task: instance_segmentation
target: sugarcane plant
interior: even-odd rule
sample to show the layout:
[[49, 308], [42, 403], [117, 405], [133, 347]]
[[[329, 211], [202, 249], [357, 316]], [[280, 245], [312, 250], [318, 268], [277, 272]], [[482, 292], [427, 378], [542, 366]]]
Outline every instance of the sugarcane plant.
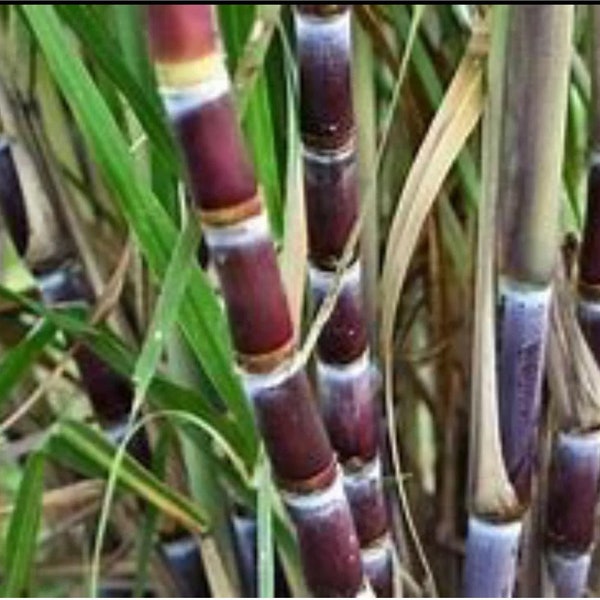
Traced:
[[596, 522], [600, 489], [600, 78], [599, 9], [569, 5], [235, 5], [231, 4], [29, 5], [0, 6], [0, 596], [98, 595], [228, 597], [596, 596], [600, 569]]
[[[351, 81], [351, 9], [342, 5], [297, 5], [295, 15], [300, 86], [300, 114], [303, 145], [304, 181], [310, 261], [310, 286], [316, 310], [331, 291], [337, 271], [358, 219], [359, 209], [355, 122], [353, 112]], [[392, 565], [393, 542], [390, 537], [379, 450], [378, 414], [375, 403], [375, 388], [368, 342], [368, 328], [363, 303], [360, 258], [356, 248], [351, 263], [345, 270], [336, 304], [320, 335], [317, 350], [317, 385], [325, 423], [332, 443], [344, 470], [344, 484], [358, 533], [366, 575], [378, 596], [393, 596]]]
[[[472, 435], [472, 500], [464, 580], [465, 594], [470, 597], [508, 597], [513, 593], [522, 521], [530, 503], [537, 455], [542, 383], [552, 289], [552, 280], [558, 249], [560, 182], [569, 73], [573, 6], [522, 6], [496, 10], [489, 70], [495, 69], [495, 77], [488, 80], [491, 87], [489, 91], [487, 142], [491, 148], [485, 148], [486, 208], [480, 222], [480, 236], [490, 234], [490, 223], [496, 221], [499, 234], [498, 260], [499, 276], [497, 381], [495, 374], [479, 375], [473, 389], [473, 427], [480, 428]], [[486, 255], [480, 254], [480, 300], [488, 303], [492, 287], [489, 238]], [[492, 336], [489, 323], [480, 323], [475, 333], [489, 353]], [[497, 396], [497, 407], [491, 402]], [[482, 360], [479, 353], [473, 360]]]
[[[33, 273], [43, 302], [49, 309], [78, 308], [88, 313], [95, 304], [94, 292], [83, 267], [77, 256], [75, 244], [70, 235], [57, 198], [53, 201], [44, 189], [59, 195], [60, 191], [36, 179], [50, 171], [37, 165], [24, 141], [11, 145], [7, 136], [1, 136], [0, 141], [0, 209], [14, 245]], [[133, 401], [133, 390], [128, 380], [113, 369], [88, 347], [71, 338], [73, 358], [79, 370], [82, 384], [92, 406], [94, 414], [107, 436], [117, 445], [123, 441], [127, 433], [127, 424]], [[206, 582], [197, 545], [193, 537], [184, 532], [173, 535], [163, 535], [160, 545], [160, 551], [171, 573], [173, 581], [182, 597], [191, 597], [206, 593]], [[130, 439], [127, 448], [129, 453], [144, 466], [151, 469], [152, 455], [146, 430], [140, 429]], [[4, 89], [1, 112], [6, 129], [11, 126], [13, 136], [19, 126], [26, 127], [23, 118], [19, 119], [17, 104]], [[27, 196], [21, 183], [23, 177], [27, 178]], [[20, 137], [25, 139], [24, 131]]]
[[355, 596], [364, 593], [365, 585], [356, 532], [344, 491], [341, 472], [317, 410], [304, 365], [294, 360], [297, 342], [258, 186], [244, 144], [234, 110], [229, 78], [225, 68], [213, 5], [149, 5], [148, 10], [149, 40], [162, 96], [182, 149], [194, 202], [194, 214], [201, 222], [209, 251], [216, 268], [226, 306], [237, 359], [247, 391], [255, 406], [257, 421], [285, 503], [297, 531], [304, 572], [309, 586], [316, 596]]
[[599, 281], [597, 263], [599, 254], [597, 217], [598, 213], [598, 170], [597, 149], [599, 136], [598, 105], [600, 80], [598, 70], [598, 36], [600, 21], [598, 9], [590, 9], [592, 38], [591, 66], [592, 90], [589, 163], [587, 182], [587, 209], [577, 269], [577, 300], [571, 290], [572, 265], [565, 265], [559, 285], [562, 296], [554, 305], [549, 370], [549, 378], [560, 430], [555, 435], [548, 487], [546, 538], [548, 571], [557, 596], [582, 597], [586, 592], [594, 543], [596, 510], [600, 480], [600, 437], [597, 432], [600, 421], [596, 368], [599, 364], [597, 286]]

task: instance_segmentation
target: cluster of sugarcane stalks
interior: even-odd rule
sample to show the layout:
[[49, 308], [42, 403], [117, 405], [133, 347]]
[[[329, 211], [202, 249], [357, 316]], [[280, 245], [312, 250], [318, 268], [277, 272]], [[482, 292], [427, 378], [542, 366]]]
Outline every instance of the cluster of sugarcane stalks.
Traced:
[[[77, 307], [89, 313], [95, 302], [94, 292], [79, 258], [57, 198], [51, 196], [61, 193], [52, 187], [48, 179], [49, 168], [40, 163], [43, 157], [36, 159], [31, 145], [27, 146], [24, 140], [25, 121], [19, 118], [17, 103], [11, 103], [8, 95], [3, 98], [2, 116], [5, 127], [14, 133], [21, 128], [19, 143], [11, 144], [7, 136], [0, 137], [0, 210], [16, 250], [25, 261], [33, 274], [42, 301], [49, 309]], [[114, 444], [119, 445], [127, 434], [128, 421], [133, 401], [133, 391], [129, 381], [115, 371], [85, 345], [74, 339], [68, 339], [74, 361], [79, 371], [82, 386], [90, 402], [95, 417]], [[163, 536], [157, 548], [168, 569], [171, 582], [183, 598], [207, 594], [208, 588], [198, 547], [195, 538], [184, 531]], [[146, 431], [140, 428], [130, 440], [127, 447], [128, 453], [148, 469], [152, 468], [152, 454]], [[103, 588], [100, 593], [111, 595], [109, 588]], [[23, 187], [30, 191], [35, 188], [35, 193], [27, 194]], [[22, 177], [27, 177], [26, 187], [22, 183]]]
[[[473, 394], [471, 505], [464, 582], [464, 594], [471, 597], [511, 597], [520, 583], [526, 591], [528, 583], [518, 581], [517, 565], [529, 543], [528, 552], [543, 553], [549, 586], [557, 596], [580, 597], [586, 592], [595, 528], [594, 524], [600, 478], [600, 449], [598, 399], [592, 384], [597, 352], [597, 310], [594, 297], [598, 259], [598, 176], [593, 158], [590, 170], [587, 223], [579, 263], [579, 296], [576, 321], [573, 297], [559, 255], [559, 202], [571, 45], [573, 6], [529, 6], [499, 7], [494, 13], [489, 64], [490, 88], [484, 127], [484, 196], [480, 226], [486, 234], [497, 228], [500, 299], [498, 305], [498, 342], [495, 348], [489, 325], [481, 325], [475, 334], [493, 355], [497, 349], [497, 373], [480, 373]], [[540, 479], [537, 470], [541, 455], [539, 435], [544, 372], [549, 380], [551, 420], [559, 428], [553, 439], [548, 477]], [[493, 263], [486, 272], [480, 264], [480, 285], [489, 287], [477, 297], [483, 303], [491, 298]], [[530, 510], [532, 498], [543, 503], [541, 537]], [[495, 252], [483, 235], [479, 240], [490, 256]], [[532, 585], [539, 593], [546, 578]], [[580, 326], [589, 344], [588, 349], [579, 330]]]
[[[102, 19], [83, 11], [91, 30], [82, 34], [66, 9], [48, 31], [34, 17], [32, 32], [59, 76], [68, 70], [47, 40], [64, 25], [74, 30], [82, 53], [98, 42], [101, 72], [121, 95], [114, 111], [128, 128], [145, 132], [129, 149], [141, 162], [171, 157], [163, 182], [152, 181], [125, 219], [149, 264], [123, 265], [122, 284], [136, 270], [136, 293], [144, 297], [147, 274], [176, 279], [182, 288], [164, 285], [156, 304], [178, 295], [166, 337], [177, 349], [161, 346], [143, 392], [137, 392], [145, 344], [131, 380], [100, 352], [110, 340], [139, 341], [147, 314], [124, 299], [113, 314], [91, 319], [91, 330], [106, 319], [109, 331], [96, 348], [65, 332], [64, 369], [75, 368], [94, 421], [119, 446], [130, 433], [137, 394], [151, 396], [163, 368], [189, 377], [179, 391], [199, 401], [214, 392], [215, 411], [202, 418], [166, 401], [157, 417], [185, 421], [180, 445], [194, 496], [207, 501], [206, 540], [151, 520], [155, 509], [170, 514], [198, 507], [154, 477], [135, 507], [156, 529], [155, 551], [172, 588], [182, 597], [205, 597], [226, 587], [250, 597], [307, 590], [315, 597], [397, 597], [449, 589], [466, 597], [585, 596], [591, 587], [600, 492], [600, 9], [557, 4], [505, 5], [453, 9], [424, 19], [421, 7], [359, 6], [362, 48], [353, 39], [352, 5], [298, 4], [270, 20], [231, 13], [211, 4], [148, 4], [132, 19], [140, 38], [131, 46], [143, 67], [150, 103], [110, 60], [110, 47], [95, 37]], [[17, 254], [32, 275], [44, 314], [69, 308], [93, 316], [102, 302], [101, 276], [90, 265], [61, 180], [61, 167], [34, 112], [14, 101], [2, 75], [0, 86], [0, 215]], [[269, 108], [281, 91], [275, 123], [287, 119], [291, 140], [273, 135], [273, 156], [288, 152], [285, 174], [301, 194], [288, 201], [285, 217], [306, 228], [302, 259], [307, 279], [290, 292], [287, 228], [280, 262], [276, 236], [280, 219], [260, 160], [256, 170], [244, 136], [267, 122], [253, 114], [255, 97], [230, 77], [224, 48], [241, 42], [248, 17], [247, 55], [234, 56]], [[567, 155], [574, 78], [591, 89], [587, 186], [578, 187]], [[146, 474], [180, 466], [154, 439], [154, 425], [144, 424], [129, 441], [127, 459]], [[187, 247], [204, 272], [177, 279], [171, 265], [182, 259], [178, 243], [169, 263], [169, 246], [179, 230], [172, 217], [179, 211], [197, 237]], [[387, 425], [392, 458], [388, 461], [379, 406], [376, 337], [379, 315], [390, 340], [378, 350], [385, 359]], [[361, 232], [367, 202], [377, 202], [380, 183], [383, 197], [369, 224], [391, 242], [380, 266], [377, 254], [381, 235]], [[372, 151], [360, 152], [357, 109], [365, 90]], [[457, 53], [444, 47], [445, 17], [450, 19], [462, 60], [445, 95], [442, 82], [453, 70]], [[565, 253], [561, 238], [570, 217], [582, 228], [581, 242]], [[157, 234], [157, 260], [136, 228], [148, 205], [149, 231]], [[473, 241], [477, 253], [460, 274], [445, 236], [462, 244], [456, 255], [466, 257]], [[183, 183], [179, 209], [161, 211], [166, 178], [174, 201], [176, 185]], [[244, 457], [219, 427], [253, 438]], [[65, 95], [68, 138], [84, 120]], [[427, 553], [454, 559], [438, 582]], [[563, 215], [563, 187], [573, 204], [588, 202], [583, 214]], [[171, 326], [196, 335], [202, 326], [208, 343], [179, 340]], [[591, 53], [590, 82], [576, 52], [587, 44]], [[206, 316], [222, 319], [229, 328], [218, 341]], [[153, 498], [154, 489], [183, 502], [173, 510]], [[84, 155], [89, 144], [103, 161], [111, 163], [84, 135], [72, 144]], [[87, 84], [84, 61], [63, 79]], [[198, 469], [219, 468], [204, 491]], [[121, 183], [128, 168], [116, 175], [102, 163], [98, 173]], [[455, 354], [471, 341], [471, 360], [458, 358], [454, 383]], [[384, 484], [388, 462], [394, 462], [394, 491]], [[290, 78], [282, 91], [267, 78], [283, 73]], [[391, 256], [408, 246], [411, 254], [404, 267]], [[474, 287], [473, 315], [459, 306]], [[265, 77], [254, 70], [256, 54], [264, 53]], [[365, 166], [373, 167], [372, 186], [362, 186]], [[393, 375], [396, 365], [406, 369], [408, 384]], [[305, 284], [308, 303], [305, 315], [298, 301]], [[458, 337], [445, 322], [461, 317]], [[362, 91], [360, 76], [371, 70], [369, 88]], [[442, 185], [457, 159], [456, 180]], [[352, 61], [353, 51], [366, 62], [360, 71]], [[438, 194], [441, 198], [429, 223], [426, 216]], [[476, 180], [475, 155], [481, 162], [481, 186]], [[440, 165], [423, 165], [428, 150]], [[246, 422], [229, 409], [238, 401]], [[415, 388], [417, 399], [393, 391]], [[417, 505], [413, 498], [431, 500], [435, 507]], [[470, 387], [469, 403], [460, 402], [465, 388]], [[417, 105], [426, 96], [431, 104], [425, 111]], [[407, 321], [395, 328], [396, 311]], [[195, 440], [191, 422], [203, 430]], [[121, 356], [135, 356], [124, 343]], [[450, 291], [456, 276], [461, 292]], [[432, 512], [442, 517], [430, 528]], [[103, 585], [101, 595], [117, 593]], [[428, 128], [428, 109], [436, 112]]]

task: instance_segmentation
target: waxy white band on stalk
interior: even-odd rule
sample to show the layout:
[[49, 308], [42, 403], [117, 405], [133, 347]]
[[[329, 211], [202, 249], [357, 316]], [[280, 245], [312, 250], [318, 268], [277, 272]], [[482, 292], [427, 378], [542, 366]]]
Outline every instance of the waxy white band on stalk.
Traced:
[[[322, 270], [312, 265], [309, 265], [309, 279], [311, 287], [315, 292], [327, 293], [333, 286], [336, 279], [336, 273]], [[361, 283], [361, 266], [359, 260], [355, 260], [345, 271], [342, 276], [342, 288], [349, 287], [359, 287]]]
[[363, 563], [370, 565], [374, 565], [380, 563], [387, 563], [390, 559], [390, 553], [393, 552], [393, 543], [390, 534], [386, 534], [368, 547], [361, 549], [361, 555]]
[[468, 531], [466, 547], [466, 558], [464, 568], [464, 587], [463, 592], [466, 597], [510, 597], [514, 588], [517, 557], [522, 527], [521, 520], [505, 523], [491, 522], [471, 515], [468, 522]]
[[547, 556], [548, 570], [555, 587], [556, 597], [579, 597], [583, 596], [586, 589], [590, 569], [591, 559], [591, 553], [575, 554], [564, 554], [554, 551], [550, 551]]
[[64, 300], [56, 301], [62, 294], [63, 286], [68, 286], [71, 278], [74, 277], [82, 276], [83, 272], [82, 268], [78, 265], [71, 264], [37, 276], [37, 283], [41, 294], [45, 301], [54, 304], [59, 304], [63, 306], [87, 306], [87, 302], [84, 298], [80, 298], [71, 300]]
[[213, 227], [206, 225], [203, 226], [206, 244], [212, 249], [238, 247], [251, 244], [259, 240], [270, 239], [270, 233], [269, 226], [265, 213], [258, 214], [260, 215], [250, 217], [234, 224], [221, 227]]
[[537, 306], [548, 305], [552, 295], [552, 286], [550, 285], [541, 288], [532, 286], [527, 284], [523, 284], [503, 278], [500, 282], [499, 288], [500, 296], [509, 299], [513, 302], [515, 302], [527, 309]]
[[229, 93], [231, 89], [231, 82], [225, 66], [221, 65], [211, 77], [193, 86], [189, 86], [178, 88], [163, 86], [159, 88], [167, 113], [172, 121], [176, 121], [181, 118], [205, 105], [214, 101]]
[[368, 348], [362, 355], [355, 360], [349, 363], [338, 365], [333, 365], [325, 363], [317, 358], [316, 363], [317, 375], [318, 381], [325, 384], [338, 382], [340, 383], [347, 382], [365, 377], [368, 377], [369, 383], [371, 383], [372, 377], [372, 367], [370, 361], [370, 353]]
[[342, 506], [347, 506], [347, 501], [343, 486], [343, 477], [341, 471], [338, 466], [336, 477], [333, 482], [326, 488], [313, 491], [309, 493], [301, 494], [282, 490], [282, 498], [290, 510], [298, 512], [313, 512], [317, 510], [321, 511], [325, 509], [336, 509]]
[[589, 315], [595, 317], [600, 317], [600, 301], [595, 301], [587, 299], [579, 299], [577, 307], [578, 310], [585, 315]]
[[584, 433], [559, 431], [557, 442], [560, 447], [567, 447], [580, 457], [592, 457], [600, 455], [600, 430]]
[[356, 152], [356, 148], [355, 137], [353, 136], [350, 141], [350, 143], [345, 143], [342, 147], [333, 149], [315, 149], [304, 144], [303, 145], [302, 150], [303, 158], [308, 162], [313, 162], [326, 165], [331, 165], [344, 162], [355, 156]]
[[338, 14], [324, 16], [313, 15], [309, 15], [295, 11], [295, 21], [296, 35], [299, 46], [311, 46], [322, 47], [327, 50], [328, 54], [334, 51], [350, 56], [351, 44], [351, 28], [350, 11], [347, 9]]
[[134, 424], [131, 428], [135, 433], [130, 433], [130, 425], [127, 416], [119, 423], [110, 426], [105, 429], [105, 432], [108, 438], [116, 445], [120, 445], [125, 438], [129, 433], [129, 442], [138, 430]]
[[356, 488], [361, 488], [368, 484], [374, 483], [381, 484], [382, 478], [382, 470], [380, 458], [381, 457], [377, 456], [375, 458], [361, 466], [361, 468], [352, 470], [348, 469], [344, 471], [344, 483], [345, 487]]
[[239, 367], [236, 368], [240, 375], [245, 391], [250, 398], [254, 398], [260, 392], [280, 386], [293, 377], [305, 366], [299, 362], [292, 359], [284, 363], [275, 370], [269, 373], [250, 373]]
[[187, 535], [187, 536], [168, 542], [162, 544], [162, 547], [169, 558], [176, 559], [184, 558], [198, 549], [198, 546], [195, 539], [192, 535]]
[[469, 537], [472, 533], [475, 537], [482, 539], [490, 538], [496, 540], [503, 540], [512, 541], [519, 539], [522, 528], [522, 522], [517, 520], [504, 523], [498, 522], [493, 522], [482, 519], [475, 516], [471, 516], [468, 523]]

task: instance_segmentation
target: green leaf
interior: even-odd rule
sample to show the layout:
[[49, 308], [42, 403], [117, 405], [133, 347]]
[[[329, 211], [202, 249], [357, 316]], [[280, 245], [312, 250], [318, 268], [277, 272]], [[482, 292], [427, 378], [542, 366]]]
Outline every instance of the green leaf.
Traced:
[[41, 519], [42, 499], [44, 484], [45, 455], [39, 452], [34, 452], [30, 456], [25, 467], [23, 478], [18, 492], [6, 540], [4, 578], [1, 591], [4, 598], [27, 596], [29, 582], [35, 557], [38, 532]]
[[[86, 473], [106, 477], [110, 470], [117, 450], [104, 435], [88, 425], [70, 420], [62, 421], [49, 440], [47, 447], [48, 452], [56, 459], [82, 469]], [[177, 521], [186, 528], [200, 533], [206, 531], [209, 524], [205, 514], [187, 498], [171, 489], [129, 455], [125, 455], [117, 475], [117, 482], [132, 491], [164, 513]]]
[[[134, 597], [141, 598], [147, 588], [148, 582], [148, 569], [156, 535], [158, 529], [159, 517], [159, 513], [156, 507], [150, 506], [144, 513], [143, 521], [139, 538], [137, 545], [136, 558], [136, 570], [134, 592]], [[165, 471], [171, 437], [166, 427], [163, 427], [159, 434], [157, 442], [153, 449], [152, 466], [153, 471], [159, 478], [163, 478]]]
[[0, 407], [10, 399], [10, 393], [14, 387], [23, 377], [32, 366], [45, 347], [54, 339], [56, 332], [56, 326], [50, 321], [44, 318], [37, 323], [23, 340], [6, 352], [0, 366]]
[[164, 118], [160, 100], [155, 90], [142, 86], [132, 70], [132, 62], [126, 62], [126, 57], [131, 55], [119, 52], [119, 44], [112, 33], [88, 5], [68, 4], [70, 5], [58, 5], [56, 9], [62, 18], [76, 34], [84, 49], [94, 60], [108, 78], [124, 95], [151, 140], [163, 159], [175, 174], [180, 171], [174, 144]]
[[[235, 87], [236, 99], [247, 142], [251, 150], [259, 180], [264, 187], [266, 207], [273, 235], [277, 239], [281, 238], [283, 227], [283, 218], [281, 184], [279, 169], [279, 160], [276, 152], [273, 117], [273, 112], [265, 72], [265, 58], [275, 25], [278, 21], [280, 9], [277, 5], [226, 5], [220, 5], [220, 11], [222, 30], [231, 67], [236, 70]], [[256, 38], [253, 34], [256, 30], [261, 34]], [[237, 70], [239, 65], [241, 72]]]
[[[110, 185], [152, 271], [159, 277], [164, 276], [177, 235], [176, 227], [149, 188], [137, 179], [128, 147], [111, 114], [79, 57], [70, 51], [65, 34], [52, 6], [44, 5], [22, 5], [21, 10], [26, 17], [39, 43], [57, 83], [70, 106], [81, 131], [94, 154], [96, 162]], [[185, 295], [179, 322], [190, 344], [223, 401], [227, 403], [232, 413], [239, 421], [252, 444], [256, 446], [256, 433], [252, 412], [233, 367], [233, 360], [228, 332], [222, 311], [206, 277], [199, 268], [193, 268], [190, 285]]]
[[[217, 439], [226, 447], [229, 454], [235, 457], [235, 462], [241, 462], [249, 472], [252, 468], [255, 458], [255, 447], [249, 443], [248, 437], [229, 412], [221, 411], [210, 398], [211, 391], [198, 385], [192, 390], [177, 384], [160, 375], [155, 375], [149, 390], [149, 398], [154, 407], [164, 410], [170, 410], [191, 414], [199, 421], [204, 422], [204, 429], [211, 432], [213, 439]], [[21, 294], [0, 286], [0, 297], [23, 306], [30, 313], [47, 319], [59, 329], [82, 341], [117, 372], [130, 379], [136, 363], [136, 358], [132, 351], [107, 330], [90, 327], [81, 311], [73, 308], [57, 310], [51, 310]]]
[[194, 259], [200, 236], [200, 229], [197, 221], [192, 220], [179, 237], [165, 275], [162, 288], [142, 349], [135, 366], [133, 378], [135, 393], [128, 421], [126, 434], [118, 449], [111, 467], [98, 524], [94, 554], [91, 571], [91, 576], [93, 595], [96, 594], [100, 568], [101, 554], [118, 473], [126, 452], [127, 445], [143, 402], [155, 374], [164, 346], [165, 340], [170, 334], [179, 310], [184, 292], [188, 284]]
[[257, 529], [258, 569], [258, 576], [259, 598], [273, 598], [275, 593], [274, 584], [275, 573], [274, 562], [272, 510], [271, 502], [272, 484], [268, 460], [264, 456], [258, 471]]

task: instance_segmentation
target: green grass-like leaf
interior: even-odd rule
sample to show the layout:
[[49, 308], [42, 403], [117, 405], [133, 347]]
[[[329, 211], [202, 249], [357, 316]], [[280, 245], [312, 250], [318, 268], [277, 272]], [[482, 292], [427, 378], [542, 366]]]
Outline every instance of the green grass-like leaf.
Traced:
[[45, 457], [42, 452], [33, 452], [27, 462], [17, 496], [6, 540], [4, 578], [0, 594], [5, 598], [27, 596], [29, 582], [34, 562], [37, 544], [37, 539], [41, 517], [42, 498], [44, 487], [44, 479]]
[[0, 366], [0, 408], [11, 398], [10, 394], [15, 385], [19, 382], [31, 367], [47, 345], [54, 339], [57, 330], [55, 325], [44, 317], [40, 322], [36, 324], [22, 341], [6, 352]]
[[[33, 31], [59, 87], [70, 107], [101, 171], [112, 189], [121, 209], [124, 214], [151, 269], [158, 278], [164, 276], [177, 235], [176, 227], [150, 189], [137, 178], [128, 147], [123, 136], [92, 79], [78, 56], [69, 50], [64, 31], [53, 6], [23, 5], [21, 9]], [[228, 332], [222, 311], [206, 278], [198, 267], [191, 272], [190, 284], [184, 298], [179, 323], [208, 376], [252, 443], [256, 445], [256, 434], [252, 413], [238, 379], [233, 370], [233, 361]]]

